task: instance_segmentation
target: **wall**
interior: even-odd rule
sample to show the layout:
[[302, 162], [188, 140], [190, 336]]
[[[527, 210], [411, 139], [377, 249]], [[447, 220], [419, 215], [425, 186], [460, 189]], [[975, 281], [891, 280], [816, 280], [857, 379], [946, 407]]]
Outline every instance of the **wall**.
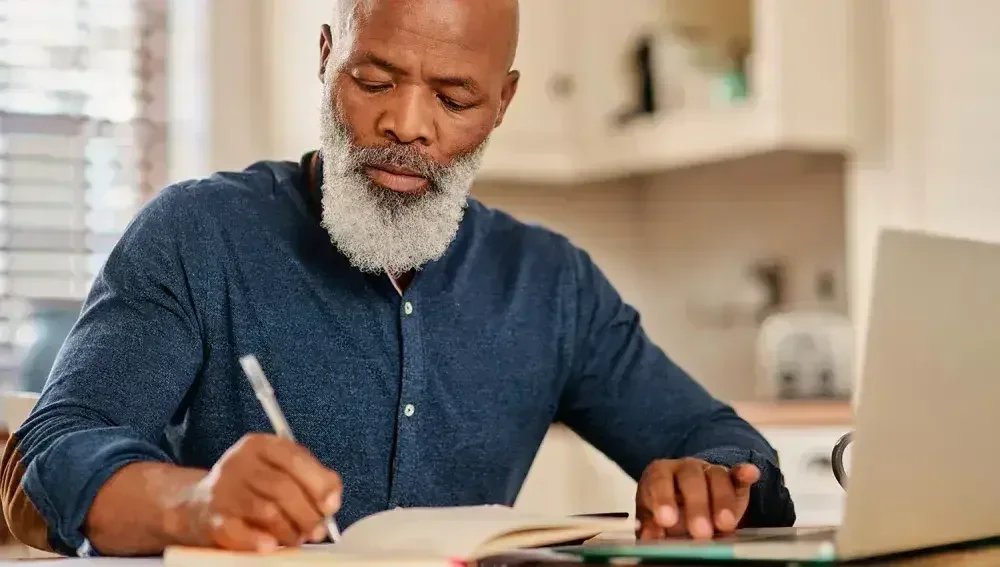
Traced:
[[860, 328], [859, 341], [863, 340], [868, 312], [875, 247], [879, 230], [887, 226], [926, 230], [990, 241], [1000, 241], [1000, 192], [996, 187], [1000, 172], [997, 150], [1000, 137], [1000, 114], [997, 110], [1000, 88], [996, 66], [1000, 51], [993, 24], [1000, 16], [1000, 3], [989, 0], [887, 0], [883, 2], [854, 1], [856, 17], [855, 74], [856, 119], [861, 135], [857, 154], [848, 171], [849, 264], [852, 275], [852, 315]]
[[216, 171], [242, 169], [253, 162], [272, 155], [271, 125], [270, 74], [266, 65], [265, 19], [264, 0], [171, 0], [169, 7], [170, 28], [168, 118], [170, 133], [168, 180], [173, 181], [204, 176]]
[[[833, 269], [839, 283], [845, 280], [843, 166], [841, 159], [825, 158], [804, 162], [783, 156], [672, 172], [652, 178], [576, 187], [546, 187], [519, 185], [478, 185], [474, 195], [525, 220], [540, 223], [564, 234], [589, 252], [626, 299], [640, 310], [649, 336], [715, 394], [728, 399], [748, 399], [753, 396], [755, 324], [744, 319], [726, 327], [711, 310], [722, 302], [739, 300], [747, 285], [746, 271], [755, 260], [777, 257], [786, 259], [790, 272], [789, 298], [795, 306], [812, 304], [814, 276], [818, 270]], [[846, 292], [840, 284], [835, 309], [846, 311]]]

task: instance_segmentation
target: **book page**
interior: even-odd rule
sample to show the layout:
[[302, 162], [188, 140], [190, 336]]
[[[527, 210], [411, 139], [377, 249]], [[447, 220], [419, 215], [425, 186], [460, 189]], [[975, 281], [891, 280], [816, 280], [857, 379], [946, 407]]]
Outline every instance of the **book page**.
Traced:
[[459, 559], [475, 559], [485, 553], [493, 553], [518, 548], [539, 546], [586, 538], [605, 531], [619, 530], [631, 524], [629, 520], [564, 517], [549, 517], [519, 512], [506, 506], [469, 506], [436, 508], [400, 508], [375, 514], [360, 520], [345, 531], [338, 551], [352, 554], [379, 553]]
[[362, 519], [345, 530], [339, 544], [285, 549], [266, 554], [228, 552], [219, 550], [178, 547], [168, 549], [163, 558], [167, 567], [194, 566], [231, 567], [320, 565], [379, 567], [383, 565], [401, 567], [450, 566], [516, 550], [585, 539], [604, 532], [621, 530], [632, 524], [632, 520], [567, 517], [550, 517], [520, 512], [506, 506], [471, 506], [434, 508], [399, 508], [375, 514]]
[[336, 549], [337, 545], [325, 545], [283, 549], [270, 553], [238, 552], [204, 548], [186, 547], [169, 547], [164, 554], [163, 561], [164, 567], [321, 567], [325, 566], [346, 567], [464, 567], [464, 563], [460, 563], [438, 558], [415, 557], [366, 553], [362, 555], [344, 553]]

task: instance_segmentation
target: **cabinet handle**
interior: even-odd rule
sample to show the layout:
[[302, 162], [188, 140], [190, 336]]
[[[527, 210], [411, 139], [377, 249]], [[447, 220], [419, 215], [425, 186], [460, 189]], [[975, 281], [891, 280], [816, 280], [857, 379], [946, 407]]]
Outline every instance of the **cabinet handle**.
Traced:
[[571, 97], [575, 89], [575, 82], [571, 74], [554, 74], [549, 81], [549, 90], [553, 97], [560, 99]]
[[832, 472], [832, 460], [830, 456], [823, 455], [821, 456], [815, 456], [808, 460], [807, 464], [807, 468], [812, 469], [818, 469], [824, 472]]

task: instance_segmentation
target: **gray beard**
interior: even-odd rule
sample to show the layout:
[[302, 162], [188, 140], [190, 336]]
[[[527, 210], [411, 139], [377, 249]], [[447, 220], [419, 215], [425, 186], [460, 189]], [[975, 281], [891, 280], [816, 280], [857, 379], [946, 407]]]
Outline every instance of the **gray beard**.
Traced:
[[[481, 163], [488, 139], [471, 152], [456, 159], [446, 168], [424, 158], [412, 147], [400, 144], [366, 147], [353, 146], [347, 125], [338, 118], [332, 96], [333, 74], [327, 73], [321, 110], [321, 153], [323, 158], [322, 223], [333, 243], [354, 267], [364, 272], [398, 275], [417, 269], [441, 257], [454, 239], [463, 217], [472, 183]], [[420, 195], [403, 194], [378, 186], [362, 171], [363, 164], [384, 163], [410, 168], [429, 179], [429, 189]]]

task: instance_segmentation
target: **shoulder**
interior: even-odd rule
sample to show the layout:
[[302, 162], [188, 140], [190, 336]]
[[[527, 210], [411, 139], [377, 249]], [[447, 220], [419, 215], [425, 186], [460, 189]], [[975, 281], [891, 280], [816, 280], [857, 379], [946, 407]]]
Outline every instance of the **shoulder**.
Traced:
[[567, 237], [540, 224], [522, 221], [499, 209], [493, 208], [475, 199], [469, 199], [469, 215], [473, 221], [477, 234], [477, 238], [492, 249], [500, 248], [518, 251], [518, 255], [541, 259], [556, 259], [578, 250]]
[[470, 199], [468, 215], [474, 249], [470, 251], [476, 259], [476, 264], [480, 266], [484, 264], [495, 266], [506, 273], [520, 272], [535, 282], [541, 278], [558, 280], [562, 284], [569, 284], [571, 279], [577, 279], [580, 260], [587, 258], [586, 253], [571, 242], [566, 236], [539, 224], [522, 221], [503, 211], [490, 207], [475, 199]]
[[292, 177], [299, 172], [297, 163], [261, 161], [256, 163], [241, 171], [223, 171], [204, 178], [186, 180], [164, 187], [140, 212], [138, 216], [157, 217], [162, 215], [189, 218], [217, 214], [221, 207], [245, 206], [274, 200], [289, 184]]
[[177, 237], [201, 237], [221, 224], [259, 222], [259, 213], [274, 210], [275, 205], [282, 206], [293, 200], [292, 177], [300, 172], [298, 165], [290, 162], [277, 162], [261, 161], [243, 170], [218, 172], [208, 177], [181, 181], [167, 186], [160, 191], [141, 208], [126, 231], [123, 240], [138, 237], [162, 238]]
[[477, 244], [472, 252], [477, 269], [500, 277], [502, 281], [516, 281], [522, 285], [530, 282], [530, 287], [537, 289], [550, 289], [557, 294], [578, 300], [582, 297], [620, 302], [618, 292], [588, 252], [574, 244], [568, 237], [538, 224], [521, 221], [507, 213], [490, 207], [476, 200], [470, 199], [469, 212], [475, 235], [473, 239]]
[[128, 225], [108, 257], [111, 264], [148, 265], [186, 263], [202, 256], [215, 254], [224, 248], [227, 232], [251, 233], [281, 208], [291, 206], [291, 190], [281, 176], [291, 176], [297, 169], [297, 164], [281, 162], [259, 162], [242, 171], [236, 172], [219, 172], [205, 178], [185, 180], [165, 187], [144, 205]]
[[479, 253], [492, 257], [498, 255], [511, 261], [537, 263], [564, 263], [582, 251], [565, 236], [540, 224], [522, 221], [503, 211], [489, 206], [475, 199], [470, 199], [468, 215], [472, 223], [479, 246]]

